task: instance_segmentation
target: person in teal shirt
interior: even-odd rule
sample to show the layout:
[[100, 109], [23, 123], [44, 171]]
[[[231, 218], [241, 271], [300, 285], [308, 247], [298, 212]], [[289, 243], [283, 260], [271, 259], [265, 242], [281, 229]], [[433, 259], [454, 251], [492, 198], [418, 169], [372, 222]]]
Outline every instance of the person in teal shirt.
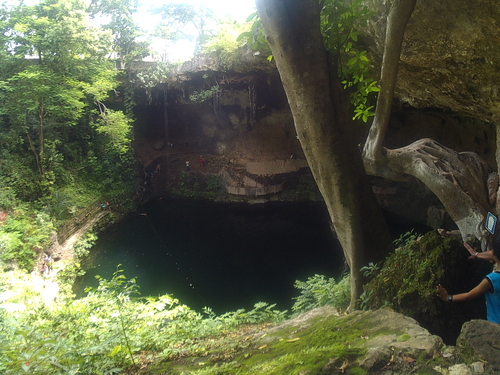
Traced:
[[[445, 302], [452, 302], [467, 301], [475, 298], [485, 293], [487, 309], [487, 320], [496, 323], [500, 324], [500, 271], [496, 271], [489, 274], [482, 280], [480, 284], [468, 292], [454, 295], [449, 294], [445, 288], [440, 285], [437, 286], [437, 296]], [[497, 266], [497, 270], [500, 270], [500, 261], [496, 254], [500, 254], [500, 250], [499, 241], [495, 241], [492, 251], [488, 251], [488, 257], [495, 261]], [[496, 238], [500, 240], [500, 235]]]

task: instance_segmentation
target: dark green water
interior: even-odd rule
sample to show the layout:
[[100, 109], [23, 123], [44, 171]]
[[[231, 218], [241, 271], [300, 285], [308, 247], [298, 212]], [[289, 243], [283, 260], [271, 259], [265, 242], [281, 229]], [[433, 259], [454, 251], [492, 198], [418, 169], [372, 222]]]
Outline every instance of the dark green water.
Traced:
[[183, 303], [198, 311], [205, 306], [212, 307], [217, 314], [241, 308], [251, 309], [255, 303], [261, 301], [277, 304], [277, 308], [288, 309], [293, 305], [292, 297], [298, 296], [299, 291], [292, 286], [296, 279], [305, 280], [316, 273], [332, 277], [340, 276], [343, 265], [343, 256], [338, 243], [331, 234], [328, 215], [323, 204], [305, 204], [277, 203], [258, 205], [199, 204], [177, 201], [159, 200], [145, 205], [143, 211], [115, 225], [100, 236], [92, 251], [94, 267], [77, 283], [80, 295], [85, 286], [96, 286], [95, 274], [109, 278], [120, 263], [127, 277], [136, 277], [143, 296], [150, 295], [172, 294]]

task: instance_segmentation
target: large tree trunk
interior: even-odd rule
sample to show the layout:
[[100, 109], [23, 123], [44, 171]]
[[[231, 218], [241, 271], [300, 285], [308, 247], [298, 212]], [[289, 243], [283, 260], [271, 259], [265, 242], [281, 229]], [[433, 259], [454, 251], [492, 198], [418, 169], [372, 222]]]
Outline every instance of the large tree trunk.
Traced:
[[435, 193], [457, 225], [464, 240], [473, 237], [479, 239], [483, 250], [487, 248], [490, 235], [485, 229], [485, 220], [488, 211], [497, 213], [496, 204], [498, 183], [493, 183], [499, 179], [496, 174], [489, 174], [485, 163], [474, 152], [458, 153], [430, 139], [425, 139], [399, 149], [389, 150], [383, 147], [383, 143], [390, 115], [403, 39], [407, 23], [413, 11], [416, 0], [395, 0], [389, 11], [381, 73], [380, 92], [378, 98], [376, 112], [363, 152], [364, 165], [368, 173], [374, 175], [393, 180], [406, 179], [410, 176], [416, 177]]
[[376, 201], [365, 174], [360, 152], [351, 134], [353, 128], [346, 120], [344, 103], [340, 95], [338, 78], [330, 69], [320, 30], [320, 9], [318, 0], [257, 0], [256, 5], [285, 89], [294, 120], [297, 134], [312, 172], [324, 199], [351, 272], [351, 307], [355, 306], [356, 301], [362, 292], [363, 277], [359, 269], [371, 262], [379, 262], [392, 250], [392, 244], [383, 215]]

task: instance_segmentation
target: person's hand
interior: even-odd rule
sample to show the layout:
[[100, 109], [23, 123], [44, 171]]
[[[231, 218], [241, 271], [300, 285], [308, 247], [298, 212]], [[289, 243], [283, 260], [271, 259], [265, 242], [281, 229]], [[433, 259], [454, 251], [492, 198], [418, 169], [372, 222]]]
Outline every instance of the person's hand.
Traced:
[[464, 242], [463, 245], [469, 252], [470, 254], [469, 259], [476, 259], [478, 256], [478, 252], [471, 247], [467, 242]]
[[446, 302], [448, 302], [448, 299], [449, 295], [445, 288], [443, 287], [439, 284], [437, 287], [437, 296], [441, 299]]

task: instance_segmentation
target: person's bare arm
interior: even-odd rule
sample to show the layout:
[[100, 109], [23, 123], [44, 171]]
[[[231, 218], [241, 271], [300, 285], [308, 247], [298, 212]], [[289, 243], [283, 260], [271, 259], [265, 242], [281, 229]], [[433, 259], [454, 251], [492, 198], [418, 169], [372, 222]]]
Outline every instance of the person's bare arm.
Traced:
[[464, 247], [469, 251], [470, 255], [469, 259], [476, 259], [489, 260], [493, 260], [493, 258], [492, 251], [490, 250], [483, 252], [478, 252], [471, 247], [467, 242], [464, 242]]
[[[468, 292], [454, 295], [450, 295], [445, 288], [440, 285], [437, 286], [437, 296], [441, 299], [446, 302], [454, 302], [467, 301], [475, 298], [485, 293], [491, 286], [489, 281], [485, 277], [480, 284]], [[450, 301], [450, 296], [452, 297]]]

